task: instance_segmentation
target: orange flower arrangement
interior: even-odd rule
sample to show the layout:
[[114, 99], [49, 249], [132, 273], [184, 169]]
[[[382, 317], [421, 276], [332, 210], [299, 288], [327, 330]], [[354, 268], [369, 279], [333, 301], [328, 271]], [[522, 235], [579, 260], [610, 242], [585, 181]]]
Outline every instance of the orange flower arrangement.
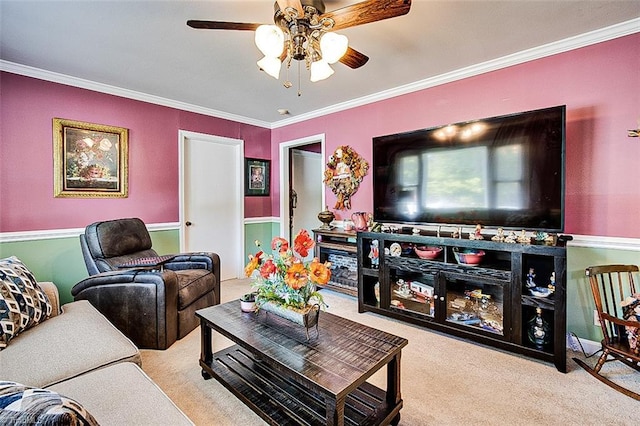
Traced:
[[[260, 249], [255, 255], [251, 255], [245, 269], [245, 274], [254, 279], [253, 286], [256, 292], [256, 305], [259, 307], [266, 302], [273, 302], [289, 308], [302, 310], [315, 302], [324, 307], [326, 306], [321, 295], [316, 288], [316, 284], [325, 285], [331, 277], [330, 262], [321, 262], [316, 257], [310, 262], [305, 263], [303, 259], [307, 257], [315, 244], [306, 230], [301, 230], [294, 239], [293, 249], [291, 249], [288, 240], [276, 236], [271, 243], [271, 248], [274, 254], [267, 256]], [[256, 240], [256, 245], [260, 248], [260, 242]]]

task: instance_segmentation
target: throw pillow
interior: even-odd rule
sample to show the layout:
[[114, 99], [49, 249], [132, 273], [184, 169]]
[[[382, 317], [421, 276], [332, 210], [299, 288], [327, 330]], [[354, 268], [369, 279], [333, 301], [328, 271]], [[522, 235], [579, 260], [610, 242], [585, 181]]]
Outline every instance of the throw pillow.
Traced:
[[17, 257], [14, 256], [0, 260], [0, 351], [8, 345], [9, 341], [23, 331], [49, 318], [52, 310], [52, 306], [46, 294], [38, 284], [32, 273]]
[[49, 425], [99, 425], [94, 417], [80, 404], [76, 401], [50, 390], [29, 387], [13, 382], [0, 381], [0, 424]]

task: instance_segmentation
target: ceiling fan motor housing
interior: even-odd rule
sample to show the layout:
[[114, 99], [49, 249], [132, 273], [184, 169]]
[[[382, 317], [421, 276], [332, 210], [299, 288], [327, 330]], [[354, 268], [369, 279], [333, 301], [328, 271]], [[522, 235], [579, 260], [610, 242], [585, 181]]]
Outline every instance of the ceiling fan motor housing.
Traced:
[[[323, 14], [325, 11], [325, 5], [323, 1], [324, 0], [301, 0], [301, 5], [302, 3], [303, 8], [311, 7], [315, 9], [316, 10], [318, 14]], [[274, 5], [274, 10], [276, 13], [280, 11], [280, 7], [276, 1]]]
[[275, 4], [275, 11], [274, 20], [277, 25], [282, 28], [285, 34], [289, 34], [291, 42], [291, 47], [290, 54], [291, 58], [299, 61], [306, 60], [311, 61], [316, 60], [320, 56], [313, 42], [314, 37], [319, 39], [320, 35], [329, 28], [327, 25], [319, 25], [319, 17], [324, 11], [325, 7], [322, 1], [315, 0], [301, 1], [305, 13], [303, 17], [299, 17], [298, 12], [294, 9], [281, 10], [277, 2]]

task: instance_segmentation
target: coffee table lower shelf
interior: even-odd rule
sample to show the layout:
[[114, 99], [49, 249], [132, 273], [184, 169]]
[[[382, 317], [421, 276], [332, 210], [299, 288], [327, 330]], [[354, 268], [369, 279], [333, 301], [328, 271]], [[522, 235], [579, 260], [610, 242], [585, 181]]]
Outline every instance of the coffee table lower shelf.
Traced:
[[[213, 354], [213, 359], [210, 365], [200, 359], [203, 377], [207, 378], [214, 377], [238, 398], [267, 422], [273, 425], [326, 425], [326, 403], [324, 397], [313, 392], [291, 379], [284, 377], [265, 363], [255, 359], [253, 355], [239, 346], [235, 345]], [[402, 407], [402, 401], [391, 407], [386, 401], [386, 393], [372, 384], [365, 382], [349, 394], [346, 400], [344, 414], [344, 425], [363, 425], [398, 424], [400, 417], [399, 412]]]

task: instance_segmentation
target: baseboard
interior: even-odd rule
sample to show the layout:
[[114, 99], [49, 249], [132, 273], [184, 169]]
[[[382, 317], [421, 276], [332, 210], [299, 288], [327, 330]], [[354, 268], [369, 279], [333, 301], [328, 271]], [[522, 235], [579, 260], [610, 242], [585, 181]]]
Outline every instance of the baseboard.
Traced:
[[583, 352], [588, 355], [595, 353], [601, 349], [601, 343], [593, 341], [583, 338], [581, 338], [572, 333], [567, 333], [567, 348], [577, 352]]

